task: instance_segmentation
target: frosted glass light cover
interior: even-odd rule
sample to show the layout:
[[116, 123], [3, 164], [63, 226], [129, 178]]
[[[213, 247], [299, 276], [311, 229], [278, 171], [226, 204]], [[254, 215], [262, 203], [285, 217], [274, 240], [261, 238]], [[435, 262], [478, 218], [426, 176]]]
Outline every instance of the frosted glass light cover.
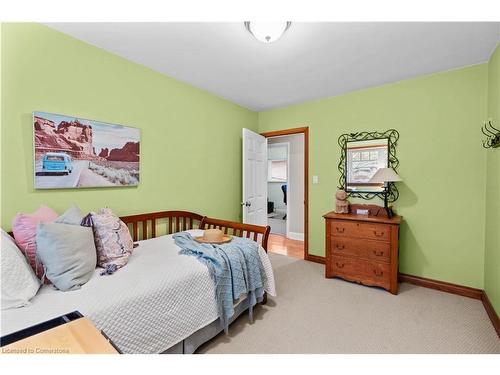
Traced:
[[245, 22], [245, 26], [250, 33], [258, 40], [264, 43], [271, 43], [279, 39], [290, 26], [291, 22]]

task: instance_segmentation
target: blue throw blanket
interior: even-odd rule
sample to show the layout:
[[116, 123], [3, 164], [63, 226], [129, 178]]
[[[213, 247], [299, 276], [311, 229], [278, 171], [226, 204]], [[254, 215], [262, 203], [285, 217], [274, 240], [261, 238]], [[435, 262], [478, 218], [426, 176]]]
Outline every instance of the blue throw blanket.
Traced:
[[249, 318], [253, 322], [253, 307], [264, 294], [264, 285], [266, 277], [258, 251], [259, 245], [250, 239], [233, 236], [232, 240], [228, 243], [218, 245], [199, 243], [188, 233], [181, 232], [173, 235], [176, 245], [181, 248], [181, 254], [194, 256], [207, 265], [215, 285], [216, 293], [216, 298], [220, 320], [225, 332], [228, 333], [228, 324], [234, 313], [234, 304], [243, 294], [247, 294], [249, 305]]

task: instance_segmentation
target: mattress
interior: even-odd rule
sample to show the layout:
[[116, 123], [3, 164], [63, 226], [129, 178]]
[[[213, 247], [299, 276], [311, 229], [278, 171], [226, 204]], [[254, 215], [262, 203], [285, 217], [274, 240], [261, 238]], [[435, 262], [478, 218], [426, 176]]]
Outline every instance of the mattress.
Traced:
[[[100, 269], [96, 269], [94, 276], [80, 290], [65, 292], [55, 290], [51, 285], [43, 285], [29, 306], [2, 311], [1, 320], [1, 336], [5, 335], [75, 310], [79, 311], [93, 322], [96, 327], [104, 331], [124, 353], [160, 353], [188, 337], [195, 332], [218, 319], [214, 284], [206, 266], [193, 257], [179, 254], [171, 234], [139, 242], [127, 265], [112, 275], [100, 276]], [[260, 247], [259, 252], [267, 277], [264, 289], [272, 296], [276, 295], [272, 266], [265, 251]], [[190, 230], [193, 236], [202, 235], [202, 230]]]

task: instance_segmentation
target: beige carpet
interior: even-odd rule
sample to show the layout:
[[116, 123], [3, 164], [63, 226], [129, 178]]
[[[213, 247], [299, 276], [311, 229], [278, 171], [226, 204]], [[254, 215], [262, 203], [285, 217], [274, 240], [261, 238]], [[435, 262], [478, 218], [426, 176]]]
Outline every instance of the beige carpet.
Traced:
[[417, 353], [500, 353], [500, 341], [480, 301], [407, 284], [400, 284], [400, 293], [396, 296], [377, 288], [366, 287], [336, 279], [325, 279], [322, 265], [270, 253], [275, 272], [278, 296], [269, 298], [267, 305], [257, 307], [255, 311], [255, 322], [249, 325], [247, 313], [241, 316], [229, 327], [229, 335], [221, 334], [198, 349], [197, 353]]

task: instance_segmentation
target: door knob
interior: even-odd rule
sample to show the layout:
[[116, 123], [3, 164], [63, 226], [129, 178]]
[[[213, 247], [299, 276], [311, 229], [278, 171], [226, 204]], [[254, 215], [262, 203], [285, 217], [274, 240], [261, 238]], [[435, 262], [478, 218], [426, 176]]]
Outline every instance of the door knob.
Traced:
[[249, 202], [241, 202], [241, 206], [243, 206], [250, 207], [251, 205], [251, 203]]

